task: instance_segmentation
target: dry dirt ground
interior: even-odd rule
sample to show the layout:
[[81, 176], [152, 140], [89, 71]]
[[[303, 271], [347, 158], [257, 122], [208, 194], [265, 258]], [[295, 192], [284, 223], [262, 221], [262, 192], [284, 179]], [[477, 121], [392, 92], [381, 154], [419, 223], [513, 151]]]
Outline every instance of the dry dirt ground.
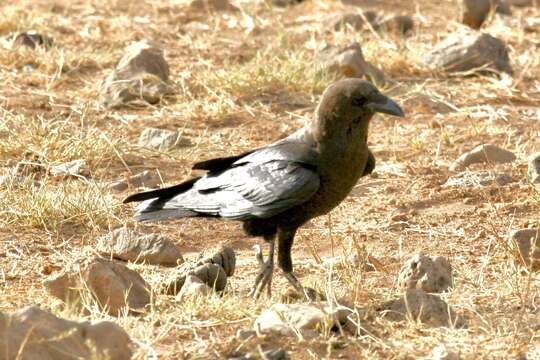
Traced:
[[[450, 77], [424, 67], [420, 56], [441, 39], [460, 28], [458, 1], [357, 1], [366, 9], [414, 15], [417, 28], [407, 39], [368, 32], [323, 32], [322, 17], [345, 8], [336, 1], [313, 0], [284, 10], [244, 0], [241, 13], [195, 13], [182, 1], [28, 1], [8, 0], [0, 3], [0, 35], [33, 29], [56, 39], [52, 50], [3, 47], [0, 52], [0, 167], [7, 171], [24, 159], [47, 165], [82, 158], [87, 161], [92, 175], [85, 181], [78, 179], [57, 180], [38, 171], [32, 175], [43, 184], [36, 189], [28, 186], [0, 188], [0, 311], [10, 311], [34, 303], [61, 316], [74, 319], [110, 319], [97, 311], [87, 315], [66, 309], [47, 295], [41, 283], [48, 273], [59, 271], [74, 258], [93, 255], [96, 238], [122, 225], [167, 235], [192, 259], [224, 242], [232, 245], [237, 252], [238, 266], [225, 294], [183, 303], [162, 294], [153, 299], [153, 306], [142, 316], [111, 318], [125, 329], [139, 346], [136, 358], [190, 359], [223, 358], [232, 353], [285, 348], [293, 359], [377, 358], [394, 359], [431, 358], [434, 350], [444, 348], [464, 359], [540, 358], [540, 279], [535, 275], [523, 275], [515, 266], [505, 240], [509, 229], [538, 226], [539, 198], [525, 178], [527, 156], [540, 149], [540, 28], [524, 29], [525, 21], [540, 18], [540, 8], [514, 9], [518, 25], [488, 24], [485, 30], [507, 42], [515, 73], [513, 77]], [[244, 236], [238, 223], [193, 219], [157, 224], [136, 224], [131, 220], [132, 206], [120, 202], [132, 190], [113, 195], [105, 183], [148, 169], [159, 173], [166, 185], [191, 176], [190, 164], [197, 160], [233, 154], [277, 140], [301, 126], [309, 118], [328, 80], [318, 75], [312, 58], [326, 44], [345, 44], [356, 39], [362, 46], [367, 60], [379, 66], [394, 83], [381, 88], [407, 112], [406, 118], [374, 117], [368, 142], [378, 162], [374, 175], [361, 179], [353, 193], [333, 212], [310, 223], [299, 231], [292, 254], [298, 275], [306, 285], [347, 298], [359, 306], [373, 305], [397, 296], [396, 277], [401, 265], [414, 253], [447, 256], [453, 267], [455, 288], [443, 297], [455, 310], [470, 319], [468, 329], [430, 328], [411, 322], [392, 323], [380, 318], [374, 336], [356, 338], [327, 335], [311, 340], [266, 336], [244, 340], [234, 336], [239, 329], [246, 329], [263, 309], [278, 301], [287, 284], [276, 271], [273, 297], [256, 302], [246, 297], [257, 270], [252, 246], [256, 240]], [[99, 107], [99, 83], [113, 69], [129, 42], [150, 38], [162, 42], [178, 94], [156, 106], [110, 110]], [[492, 143], [513, 151], [519, 160], [507, 165], [477, 165], [472, 168], [503, 172], [512, 176], [512, 184], [467, 188], [442, 186], [452, 173], [447, 168], [461, 153], [483, 143]], [[140, 133], [146, 126], [180, 130], [195, 146], [162, 152], [140, 149], [136, 144]], [[363, 260], [369, 255], [381, 262], [376, 271], [346, 268], [331, 272], [320, 265], [326, 258], [357, 252]], [[153, 285], [167, 276], [161, 268], [131, 264]]]

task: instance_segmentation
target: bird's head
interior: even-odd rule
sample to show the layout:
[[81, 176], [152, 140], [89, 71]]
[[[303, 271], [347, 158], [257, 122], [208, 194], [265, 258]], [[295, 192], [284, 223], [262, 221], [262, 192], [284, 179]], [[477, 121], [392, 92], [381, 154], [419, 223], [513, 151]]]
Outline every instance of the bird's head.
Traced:
[[367, 128], [367, 124], [373, 115], [378, 112], [396, 116], [403, 117], [404, 113], [400, 106], [392, 100], [384, 95], [370, 82], [358, 79], [349, 78], [336, 82], [328, 87], [323, 93], [322, 98], [316, 111], [316, 122], [321, 131], [325, 133], [340, 132], [343, 130], [351, 131], [357, 129]]

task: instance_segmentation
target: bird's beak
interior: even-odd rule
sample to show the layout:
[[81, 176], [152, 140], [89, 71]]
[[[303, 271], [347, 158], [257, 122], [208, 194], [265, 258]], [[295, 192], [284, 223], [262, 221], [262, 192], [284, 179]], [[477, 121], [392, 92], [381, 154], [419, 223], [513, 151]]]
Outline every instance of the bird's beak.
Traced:
[[381, 94], [379, 94], [366, 104], [366, 107], [370, 109], [374, 112], [378, 112], [400, 117], [404, 117], [405, 115], [403, 111], [398, 104], [389, 98]]

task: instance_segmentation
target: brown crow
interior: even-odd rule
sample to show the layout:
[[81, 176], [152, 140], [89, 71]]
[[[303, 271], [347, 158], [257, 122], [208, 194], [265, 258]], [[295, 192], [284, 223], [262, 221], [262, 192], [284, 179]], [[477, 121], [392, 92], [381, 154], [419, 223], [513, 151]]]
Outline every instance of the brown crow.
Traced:
[[139, 221], [152, 221], [190, 217], [216, 217], [242, 221], [245, 232], [249, 235], [263, 237], [270, 245], [268, 260], [262, 265], [251, 294], [257, 298], [266, 285], [270, 294], [274, 260], [274, 247], [276, 235], [278, 243], [278, 263], [285, 276], [296, 289], [301, 291], [302, 287], [293, 273], [291, 249], [297, 229], [312, 218], [328, 213], [347, 196], [359, 178], [372, 172], [376, 161], [366, 145], [369, 123], [374, 113], [378, 112], [403, 117], [404, 113], [396, 103], [379, 92], [371, 83], [357, 79], [345, 79], [330, 85], [324, 92], [311, 122], [291, 135], [270, 145], [235, 156], [204, 161], [194, 164], [193, 169], [207, 170], [206, 174], [171, 187], [130, 195], [124, 202], [145, 201], [138, 206], [134, 218]]

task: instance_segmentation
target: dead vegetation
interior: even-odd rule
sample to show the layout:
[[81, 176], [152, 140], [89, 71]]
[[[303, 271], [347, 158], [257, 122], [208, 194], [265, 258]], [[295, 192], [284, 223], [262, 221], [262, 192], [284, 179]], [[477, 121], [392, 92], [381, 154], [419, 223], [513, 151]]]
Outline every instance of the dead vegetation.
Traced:
[[[322, 19], [326, 15], [346, 9], [338, 1], [314, 0], [286, 8], [271, 7], [270, 2], [239, 1], [239, 12], [205, 12], [190, 7], [187, 1], [24, 1], [3, 1], [0, 22], [0, 170], [9, 179], [0, 183], [0, 311], [7, 312], [35, 303], [66, 319], [88, 320], [109, 319], [123, 327], [138, 346], [134, 358], [193, 359], [224, 358], [232, 354], [257, 353], [283, 347], [293, 359], [336, 358], [428, 358], [447, 352], [465, 359], [540, 358], [539, 276], [516, 265], [516, 253], [505, 239], [512, 229], [539, 227], [540, 194], [526, 179], [528, 156], [540, 149], [539, 111], [540, 93], [540, 9], [536, 7], [513, 8], [511, 20], [495, 17], [483, 25], [486, 32], [506, 42], [514, 75], [445, 74], [424, 64], [421, 57], [443, 39], [461, 28], [458, 1], [366, 1], [366, 10], [413, 15], [416, 27], [408, 37], [369, 30], [326, 31]], [[309, 118], [323, 89], [334, 79], [320, 70], [313, 59], [327, 45], [345, 46], [356, 41], [361, 45], [366, 60], [381, 69], [389, 81], [378, 86], [401, 104], [407, 115], [405, 119], [374, 118], [368, 142], [378, 162], [373, 176], [361, 180], [350, 197], [329, 215], [318, 219], [300, 230], [293, 252], [298, 276], [329, 298], [345, 298], [356, 306], [367, 307], [393, 299], [398, 292], [397, 275], [402, 265], [417, 252], [448, 258], [453, 270], [453, 289], [441, 297], [469, 321], [467, 328], [431, 328], [413, 321], [394, 322], [376, 317], [373, 334], [342, 337], [330, 331], [312, 339], [271, 335], [239, 337], [236, 331], [249, 328], [261, 311], [280, 301], [286, 282], [276, 273], [273, 298], [255, 302], [246, 296], [257, 270], [251, 239], [245, 238], [238, 224], [203, 220], [188, 220], [159, 224], [136, 224], [129, 218], [133, 210], [120, 202], [133, 188], [115, 194], [108, 184], [148, 169], [167, 185], [191, 175], [190, 164], [197, 160], [232, 154], [279, 139], [302, 125]], [[223, 294], [184, 299], [159, 294], [151, 297], [151, 305], [139, 316], [110, 317], [88, 298], [90, 314], [59, 303], [46, 293], [41, 283], [45, 276], [66, 268], [73, 259], [94, 256], [98, 237], [124, 225], [142, 231], [164, 234], [181, 248], [184, 257], [195, 260], [200, 252], [228, 243], [237, 251], [237, 267]], [[175, 94], [158, 104], [109, 110], [100, 104], [100, 85], [121, 58], [123, 49], [132, 42], [147, 39], [163, 45]], [[513, 180], [509, 184], [466, 187], [442, 186], [453, 173], [449, 168], [461, 154], [483, 144], [495, 144], [514, 153], [518, 160], [507, 164], [474, 164], [467, 171], [503, 172]], [[193, 146], [158, 150], [141, 149], [136, 142], [145, 127], [179, 131]], [[54, 39], [51, 49], [12, 47], [8, 35], [33, 29]], [[84, 158], [90, 170], [88, 176], [58, 178], [49, 173], [52, 165]], [[169, 278], [169, 270], [149, 265], [130, 264], [152, 287]], [[328, 257], [355, 255], [358, 263], [343, 261], [330, 268], [323, 264]]]

